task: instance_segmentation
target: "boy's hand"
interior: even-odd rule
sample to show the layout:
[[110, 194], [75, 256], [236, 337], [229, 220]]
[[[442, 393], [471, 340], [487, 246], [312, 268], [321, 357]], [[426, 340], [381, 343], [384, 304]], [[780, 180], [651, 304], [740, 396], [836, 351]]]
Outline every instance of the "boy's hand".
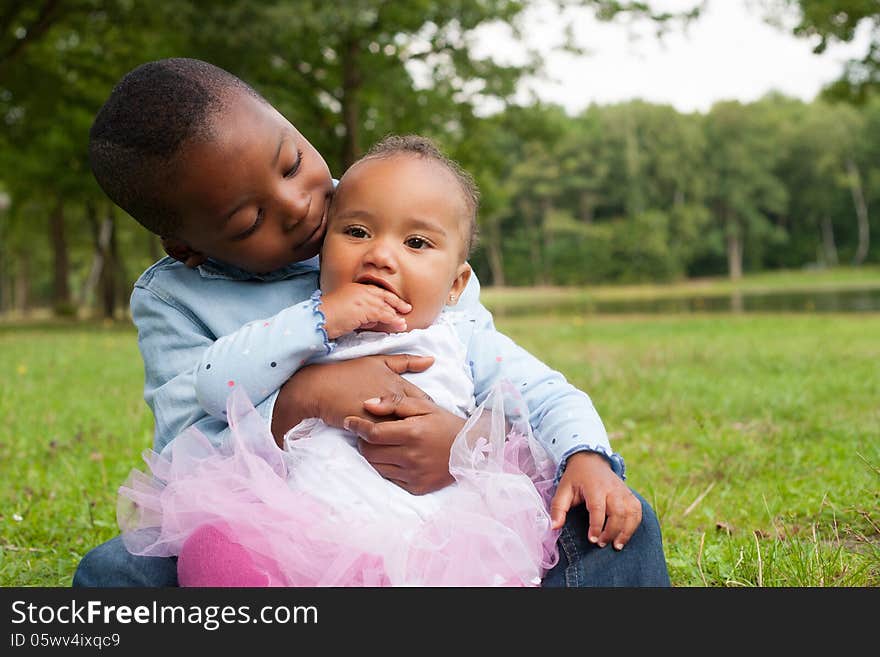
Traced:
[[406, 397], [429, 398], [423, 391], [399, 375], [405, 372], [422, 372], [433, 364], [433, 357], [404, 355], [369, 356], [345, 361], [309, 365], [296, 372], [281, 388], [273, 409], [271, 430], [277, 442], [281, 447], [284, 434], [305, 418], [319, 417], [328, 425], [341, 428], [346, 416], [357, 415], [379, 419], [365, 411], [363, 400], [371, 397], [380, 396], [393, 399], [401, 399]]
[[413, 307], [392, 292], [376, 285], [357, 283], [348, 283], [333, 291], [321, 296], [320, 309], [325, 315], [325, 329], [329, 339], [334, 339], [358, 329], [370, 329], [387, 332], [401, 332], [407, 330], [405, 318], [399, 316], [410, 312]]
[[560, 529], [564, 524], [566, 514], [572, 506], [582, 503], [586, 505], [589, 516], [588, 540], [603, 547], [611, 541], [615, 549], [622, 549], [641, 523], [642, 515], [641, 504], [626, 485], [613, 471], [604, 456], [593, 452], [578, 452], [568, 459], [565, 470], [550, 505], [552, 529]]
[[449, 462], [451, 446], [466, 420], [439, 407], [429, 399], [410, 397], [366, 399], [363, 406], [371, 415], [387, 417], [387, 421], [376, 422], [359, 416], [345, 417], [345, 428], [358, 435], [361, 454], [381, 475], [415, 495], [421, 495], [441, 489], [454, 481], [449, 471]]

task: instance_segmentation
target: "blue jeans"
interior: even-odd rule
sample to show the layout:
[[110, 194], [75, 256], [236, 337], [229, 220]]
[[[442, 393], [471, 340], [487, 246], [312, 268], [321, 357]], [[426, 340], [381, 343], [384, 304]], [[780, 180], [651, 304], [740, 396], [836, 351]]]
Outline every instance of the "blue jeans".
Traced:
[[[547, 573], [543, 581], [543, 587], [666, 587], [670, 586], [659, 524], [654, 511], [642, 497], [633, 491], [642, 503], [643, 518], [641, 524], [623, 550], [617, 551], [610, 546], [601, 548], [587, 541], [588, 514], [584, 505], [571, 509], [559, 538], [559, 563]], [[135, 556], [128, 552], [119, 535], [88, 552], [80, 562], [73, 579], [73, 587], [177, 587], [176, 558]]]

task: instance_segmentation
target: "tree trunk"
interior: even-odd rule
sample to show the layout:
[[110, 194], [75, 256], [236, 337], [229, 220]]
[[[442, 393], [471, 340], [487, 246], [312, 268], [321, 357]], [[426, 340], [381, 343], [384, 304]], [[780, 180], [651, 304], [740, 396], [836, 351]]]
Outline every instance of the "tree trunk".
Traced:
[[740, 238], [735, 235], [727, 235], [727, 254], [729, 273], [730, 280], [738, 280], [742, 278], [742, 246]]
[[834, 235], [833, 224], [829, 215], [824, 215], [820, 222], [822, 238], [822, 247], [823, 259], [826, 265], [833, 267], [838, 265], [839, 261]]
[[28, 315], [30, 307], [30, 281], [29, 277], [30, 263], [30, 254], [26, 251], [20, 251], [17, 259], [18, 265], [14, 282], [14, 297], [13, 306], [15, 310], [23, 315]]
[[8, 254], [3, 254], [3, 258], [0, 261], [0, 315], [2, 315], [11, 308], [12, 294], [12, 280], [7, 268], [9, 260]]
[[2, 316], [5, 312], [11, 308], [12, 294], [12, 273], [10, 267], [12, 261], [10, 249], [4, 248], [4, 236], [0, 233], [0, 316]]
[[725, 210], [726, 246], [729, 275], [730, 280], [738, 280], [742, 278], [742, 269], [743, 249], [741, 231], [738, 226], [732, 218], [729, 210]]
[[103, 318], [111, 319], [115, 318], [117, 298], [117, 286], [116, 282], [117, 266], [115, 260], [116, 241], [114, 217], [109, 211], [102, 223], [105, 225], [109, 224], [106, 248], [103, 253], [104, 258], [99, 280], [102, 314]]
[[361, 156], [360, 141], [360, 104], [359, 93], [363, 80], [359, 69], [358, 52], [358, 42], [352, 38], [345, 46], [342, 61], [343, 84], [341, 101], [343, 121], [345, 132], [342, 148], [342, 161], [344, 171]]
[[86, 206], [86, 215], [91, 229], [93, 240], [93, 256], [91, 268], [80, 292], [80, 304], [85, 307], [90, 306], [94, 293], [103, 272], [106, 262], [106, 253], [108, 252], [113, 225], [112, 220], [106, 218], [99, 223], [95, 206], [89, 202]]
[[500, 236], [501, 232], [498, 225], [500, 218], [496, 216], [490, 218], [487, 222], [488, 229], [486, 236], [486, 251], [493, 285], [498, 286], [505, 286], [505, 279], [503, 263], [503, 253]]
[[50, 241], [53, 252], [53, 309], [56, 314], [70, 314], [72, 307], [69, 280], [69, 257], [65, 231], [63, 205], [63, 201], [59, 198], [50, 216]]
[[862, 188], [860, 172], [856, 164], [852, 159], [847, 159], [847, 168], [849, 176], [850, 188], [855, 208], [858, 225], [858, 243], [856, 253], [853, 261], [855, 265], [862, 265], [867, 256], [869, 247], [869, 233], [870, 229], [867, 204], [866, 204]]
[[[110, 247], [115, 274], [114, 278], [116, 287], [116, 297], [123, 310], [127, 310], [128, 306], [128, 300], [130, 293], [127, 271], [123, 255], [119, 248], [118, 231], [114, 230], [111, 233]], [[115, 213], [114, 206], [108, 204], [107, 216], [111, 224], [115, 226]]]

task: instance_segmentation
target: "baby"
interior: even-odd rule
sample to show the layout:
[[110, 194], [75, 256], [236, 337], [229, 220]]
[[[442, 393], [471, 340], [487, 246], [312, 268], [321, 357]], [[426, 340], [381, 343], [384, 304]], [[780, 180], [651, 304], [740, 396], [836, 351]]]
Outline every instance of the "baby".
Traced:
[[[476, 189], [471, 179], [423, 137], [390, 137], [379, 144], [343, 175], [332, 204], [321, 256], [320, 307], [333, 351], [316, 362], [350, 359], [373, 354], [409, 353], [433, 356], [434, 364], [424, 372], [404, 375], [443, 408], [469, 421], [453, 443], [449, 466], [456, 483], [432, 493], [416, 497], [394, 483], [393, 467], [384, 479], [359, 452], [355, 435], [312, 418], [302, 422], [286, 436], [284, 453], [276, 453], [274, 441], [243, 393], [230, 401], [228, 415], [235, 439], [216, 449], [196, 431], [177, 437], [170, 460], [153, 455], [148, 460], [161, 482], [153, 485], [137, 472], [120, 493], [135, 503], [135, 512], [120, 516], [138, 520], [124, 537], [141, 555], [179, 554], [178, 571], [181, 585], [219, 586], [233, 568], [240, 584], [292, 586], [400, 585], [449, 586], [536, 585], [558, 559], [548, 506], [555, 467], [528, 429], [528, 412], [513, 385], [500, 383], [476, 409], [474, 383], [455, 323], [469, 321], [465, 314], [452, 311], [471, 274], [466, 261], [475, 232]], [[407, 303], [406, 326], [382, 325], [371, 312], [379, 289]], [[226, 382], [238, 378], [237, 360], [222, 358], [211, 363], [210, 376]], [[229, 542], [242, 547], [238, 559], [218, 569], [205, 556], [229, 551]]]

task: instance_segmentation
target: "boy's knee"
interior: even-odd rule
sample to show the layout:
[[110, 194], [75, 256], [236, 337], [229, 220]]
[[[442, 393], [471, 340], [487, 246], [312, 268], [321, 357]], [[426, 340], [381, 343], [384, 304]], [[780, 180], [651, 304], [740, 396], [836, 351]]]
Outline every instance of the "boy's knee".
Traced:
[[72, 584], [73, 587], [93, 587], [100, 586], [99, 582], [101, 573], [106, 571], [105, 548], [106, 544], [102, 544], [92, 549], [83, 556], [78, 565], [73, 577]]
[[177, 586], [176, 561], [172, 558], [136, 556], [128, 552], [120, 535], [90, 550], [83, 556], [74, 574], [72, 582], [72, 587], [162, 587]]
[[636, 492], [632, 491], [635, 496], [639, 499], [642, 509], [642, 519], [638, 530], [660, 537], [660, 527], [659, 520], [655, 512], [648, 502]]

